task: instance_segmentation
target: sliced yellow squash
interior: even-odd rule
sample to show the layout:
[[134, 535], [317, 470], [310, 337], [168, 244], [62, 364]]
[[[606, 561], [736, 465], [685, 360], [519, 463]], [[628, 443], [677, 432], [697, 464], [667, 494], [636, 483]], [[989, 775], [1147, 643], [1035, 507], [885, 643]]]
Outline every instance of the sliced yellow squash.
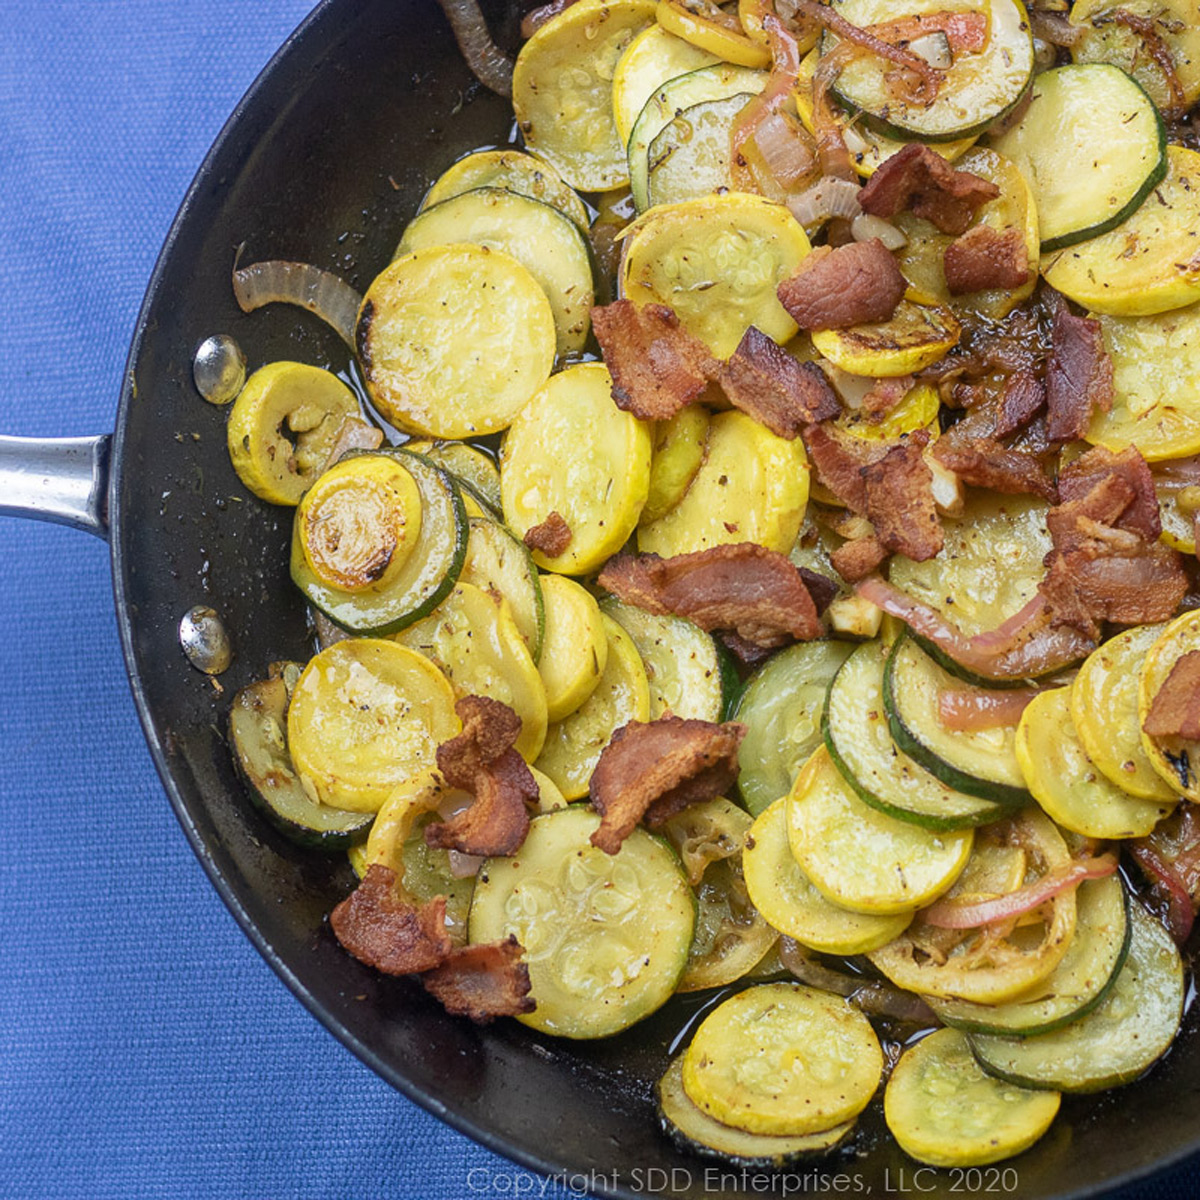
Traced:
[[853, 375], [880, 377], [896, 377], [916, 373], [940, 360], [959, 341], [961, 326], [948, 307], [921, 305], [903, 299], [890, 321], [861, 325], [846, 329], [814, 331], [811, 336], [815, 349], [836, 366]]
[[599, 606], [593, 595], [575, 581], [563, 576], [548, 574], [540, 581], [545, 608], [545, 636], [538, 666], [545, 690], [549, 721], [561, 721], [581, 706], [596, 688], [607, 664], [608, 644]]
[[618, 61], [612, 77], [612, 97], [614, 121], [621, 144], [627, 147], [634, 124], [646, 103], [658, 87], [669, 80], [720, 61], [718, 56], [670, 33], [660, 25], [654, 24], [637, 35], [629, 44]]
[[657, 422], [654, 429], [648, 496], [640, 519], [644, 525], [663, 516], [682, 499], [703, 462], [711, 414], [700, 405], [690, 405], [668, 420]]
[[659, 0], [656, 14], [659, 25], [668, 32], [725, 61], [753, 68], [770, 67], [771, 57], [768, 47], [743, 33], [712, 20], [678, 0]]
[[[1187, 612], [1166, 626], [1147, 652], [1139, 678], [1138, 701], [1139, 727], [1143, 727], [1155, 698], [1165, 683], [1178, 660], [1187, 654], [1200, 649], [1200, 613]], [[1154, 738], [1141, 729], [1142, 746], [1153, 768], [1174, 791], [1193, 801], [1200, 802], [1200, 744], [1180, 737]]]

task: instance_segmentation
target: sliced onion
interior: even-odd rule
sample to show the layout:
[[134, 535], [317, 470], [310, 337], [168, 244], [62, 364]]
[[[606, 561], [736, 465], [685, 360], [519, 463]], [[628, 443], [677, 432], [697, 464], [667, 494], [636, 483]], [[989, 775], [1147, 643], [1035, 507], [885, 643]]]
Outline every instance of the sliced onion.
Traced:
[[818, 226], [830, 219], [839, 217], [850, 220], [861, 214], [858, 198], [859, 184], [842, 179], [826, 177], [798, 195], [789, 199], [788, 206], [798, 222], [806, 227]]
[[351, 349], [355, 348], [354, 331], [362, 296], [337, 276], [309, 264], [270, 259], [244, 268], [235, 267], [233, 274], [233, 288], [238, 304], [245, 313], [275, 302], [294, 304], [316, 314], [333, 328]]
[[894, 251], [906, 246], [908, 240], [905, 234], [894, 225], [882, 218], [869, 214], [861, 213], [852, 220], [851, 231], [855, 241], [861, 242], [879, 239], [888, 251]]
[[1084, 32], [1083, 27], [1072, 24], [1067, 13], [1043, 11], [1038, 9], [1031, 9], [1029, 13], [1033, 36], [1054, 46], [1069, 49], [1076, 45]]
[[491, 37], [477, 0], [438, 0], [450, 24], [456, 41], [467, 64], [480, 83], [501, 96], [511, 97], [514, 62], [497, 47]]
[[948, 899], [939, 900], [919, 913], [918, 919], [933, 927], [956, 930], [973, 929], [1018, 917], [1038, 908], [1061, 893], [1076, 887], [1085, 880], [1104, 878], [1116, 872], [1118, 859], [1112, 853], [1097, 857], [1077, 859], [1052, 870], [1041, 878], [1012, 892], [986, 900], [965, 902]]
[[529, 39], [542, 26], [574, 4], [577, 0], [550, 0], [550, 2], [531, 10], [522, 19], [520, 28], [522, 37]]
[[970, 688], [956, 688], [940, 691], [938, 697], [938, 719], [947, 728], [960, 733], [1017, 725], [1027, 705], [1038, 695], [1038, 689], [1001, 689], [989, 690]]
[[730, 153], [731, 175], [734, 186], [741, 190], [753, 190], [753, 175], [741, 151], [746, 142], [754, 137], [759, 127], [767, 117], [776, 112], [791, 95], [797, 85], [800, 63], [799, 47], [795, 39], [775, 16], [769, 14], [762, 22], [772, 54], [772, 67], [764, 90], [750, 101], [736, 117], [730, 131]]
[[450, 871], [454, 878], [459, 879], [469, 878], [477, 874], [481, 865], [485, 861], [483, 857], [463, 853], [452, 848], [448, 853]]
[[1187, 940], [1193, 928], [1196, 912], [1192, 899], [1180, 876], [1170, 864], [1162, 857], [1147, 839], [1130, 844], [1130, 852], [1152, 883], [1165, 895], [1168, 904], [1167, 915], [1167, 926], [1175, 941], [1181, 945]]
[[767, 167], [778, 183], [785, 189], [794, 188], [813, 174], [815, 167], [815, 154], [800, 134], [778, 111], [769, 114], [761, 121], [753, 135], [755, 143]]
[[946, 33], [942, 31], [935, 31], [914, 39], [909, 45], [909, 50], [937, 70], [948, 70], [953, 64], [953, 57], [950, 42]]

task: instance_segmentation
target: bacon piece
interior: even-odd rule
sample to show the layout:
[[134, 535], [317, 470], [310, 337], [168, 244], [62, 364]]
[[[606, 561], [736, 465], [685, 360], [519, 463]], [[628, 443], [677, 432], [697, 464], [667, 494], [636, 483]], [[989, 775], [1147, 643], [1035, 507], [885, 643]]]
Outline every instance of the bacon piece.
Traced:
[[653, 554], [620, 554], [609, 561], [598, 577], [599, 584], [623, 600], [654, 613], [681, 615], [708, 631], [729, 630], [757, 646], [774, 647], [794, 639], [807, 640], [820, 636], [821, 631], [815, 605], [799, 571], [785, 556], [755, 543], [734, 543], [665, 559]]
[[772, 656], [778, 648], [760, 646], [748, 641], [734, 633], [717, 631], [715, 636], [743, 667], [752, 669], [760, 665]]
[[1153, 699], [1142, 729], [1152, 737], [1179, 737], [1193, 741], [1200, 741], [1200, 651], [1191, 651], [1177, 660], [1163, 685]]
[[861, 473], [864, 467], [881, 459], [887, 448], [887, 443], [869, 441], [841, 433], [832, 424], [813, 425], [804, 431], [804, 443], [820, 483], [856, 514], [864, 514], [866, 509], [866, 487]]
[[522, 960], [523, 948], [514, 935], [502, 941], [454, 948], [442, 964], [421, 975], [421, 983], [451, 1015], [464, 1016], [479, 1024], [487, 1024], [499, 1016], [515, 1016], [533, 1011], [537, 1005], [529, 994], [531, 986], [528, 967]]
[[1113, 365], [1104, 345], [1099, 320], [1074, 316], [1061, 298], [1057, 296], [1051, 325], [1051, 350], [1046, 369], [1046, 393], [1049, 438], [1058, 443], [1081, 439], [1090, 424], [1096, 409], [1106, 413], [1111, 409], [1114, 397]]
[[531, 527], [525, 534], [522, 540], [529, 549], [540, 551], [549, 557], [554, 558], [564, 553], [572, 541], [572, 532], [566, 520], [556, 511], [552, 511], [545, 520]]
[[824, 574], [804, 567], [796, 567], [813, 601], [817, 614], [822, 615], [836, 596], [840, 589], [836, 582]]
[[877, 237], [865, 242], [855, 242], [833, 249], [819, 247], [802, 261], [796, 273], [778, 284], [777, 293], [780, 302], [800, 327], [807, 330], [839, 329], [891, 319], [908, 286], [893, 256]]
[[1008, 494], [1033, 494], [1053, 503], [1058, 501], [1058, 493], [1053, 479], [1048, 476], [1040, 460], [1034, 455], [1018, 449], [1011, 449], [990, 438], [965, 439], [952, 436], [953, 429], [934, 446], [932, 454], [966, 484]]
[[911, 374], [905, 376], [875, 379], [867, 391], [863, 394], [860, 404], [861, 411], [873, 422], [878, 422], [895, 408], [908, 393], [914, 383], [914, 378]]
[[862, 188], [858, 199], [864, 212], [886, 219], [906, 210], [933, 223], [942, 232], [957, 235], [964, 234], [974, 219], [977, 208], [1001, 194], [997, 186], [968, 172], [956, 170], [943, 158], [923, 144], [912, 142], [881, 165]]
[[830, 559], [834, 567], [844, 579], [851, 583], [856, 583], [876, 570], [889, 553], [878, 538], [873, 535], [869, 535], [848, 541], [831, 553]]
[[683, 328], [673, 310], [657, 303], [638, 307], [631, 300], [623, 299], [591, 310], [593, 327], [613, 380], [612, 397], [618, 407], [643, 420], [667, 420], [702, 394], [718, 365], [704, 344]]
[[805, 425], [840, 415], [841, 407], [836, 394], [822, 370], [814, 363], [800, 363], [760, 330], [752, 326], [746, 332], [732, 357], [721, 366], [717, 379], [731, 403], [782, 438], [794, 439]]
[[1023, 234], [1018, 229], [1008, 229], [1002, 233], [987, 225], [977, 225], [947, 246], [944, 256], [944, 274], [950, 294], [956, 296], [991, 289], [1016, 289], [1027, 283], [1030, 275], [1028, 249]]
[[590, 842], [608, 854], [617, 854], [623, 841], [642, 820], [653, 829], [687, 806], [717, 797], [733, 785], [738, 775], [738, 749], [747, 728], [736, 722], [716, 723], [667, 715], [650, 723], [630, 722], [617, 730], [601, 754], [590, 782], [590, 800], [602, 819]]
[[512, 745], [521, 730], [521, 720], [508, 706], [488, 697], [468, 695], [456, 702], [455, 710], [463, 722], [463, 732], [437, 747], [438, 769], [450, 785], [473, 794], [474, 803], [447, 821], [426, 825], [424, 837], [428, 846], [477, 856], [509, 855], [515, 853], [528, 833], [529, 819], [526, 803], [536, 803], [540, 791], [527, 765]]
[[437, 966], [450, 953], [452, 945], [444, 925], [445, 897], [437, 896], [418, 908], [401, 897], [396, 887], [396, 873], [390, 868], [376, 862], [370, 866], [354, 892], [334, 908], [330, 918], [332, 928], [341, 945], [358, 960], [387, 974], [398, 975], [424, 971]]
[[991, 436], [1001, 438], [1015, 433], [1034, 419], [1045, 403], [1045, 385], [1042, 379], [1031, 370], [1023, 369], [1012, 373], [1004, 383]]
[[1126, 485], [1129, 495], [1128, 501], [1118, 514], [1120, 528], [1136, 533], [1147, 541], [1155, 541], [1163, 531], [1154, 478], [1147, 463], [1134, 446], [1117, 454], [1102, 447], [1095, 447], [1063, 468], [1059, 482], [1060, 495], [1064, 502], [1084, 500], [1095, 487], [1112, 477], [1117, 477]]

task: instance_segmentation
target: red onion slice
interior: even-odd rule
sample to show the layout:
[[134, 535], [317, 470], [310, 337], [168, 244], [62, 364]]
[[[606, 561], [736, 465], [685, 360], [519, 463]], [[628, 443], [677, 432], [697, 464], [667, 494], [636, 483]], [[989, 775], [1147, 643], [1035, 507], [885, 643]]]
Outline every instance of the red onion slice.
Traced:
[[309, 264], [270, 259], [244, 268], [235, 267], [233, 274], [233, 288], [238, 304], [244, 312], [250, 312], [274, 302], [293, 304], [312, 312], [331, 326], [351, 349], [355, 349], [354, 332], [362, 296], [337, 276]]
[[1196, 912], [1191, 896], [1180, 875], [1157, 851], [1149, 841], [1143, 840], [1129, 845], [1131, 855], [1151, 881], [1166, 897], [1168, 905], [1166, 923], [1169, 931], [1177, 944], [1181, 945], [1188, 939], [1194, 924]]
[[484, 86], [504, 97], [511, 97], [514, 61], [501, 51], [493, 41], [479, 6], [476, 0], [438, 0], [449, 22], [459, 48], [471, 71]]
[[938, 692], [938, 716], [941, 723], [948, 729], [958, 732], [971, 732], [1017, 725], [1025, 709], [1038, 693], [1037, 689], [998, 689], [993, 691], [971, 688], [958, 688]]

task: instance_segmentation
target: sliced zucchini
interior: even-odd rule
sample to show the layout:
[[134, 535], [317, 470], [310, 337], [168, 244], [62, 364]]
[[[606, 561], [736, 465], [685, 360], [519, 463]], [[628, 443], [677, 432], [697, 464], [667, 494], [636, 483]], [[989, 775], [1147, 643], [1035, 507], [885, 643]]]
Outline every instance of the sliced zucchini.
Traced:
[[885, 669], [883, 697], [889, 729], [898, 747], [949, 787], [1009, 807], [1019, 807], [1029, 802], [1030, 796], [1015, 749], [1016, 725], [973, 731], [950, 730], [941, 722], [938, 703], [943, 692], [965, 689], [964, 685], [929, 656], [909, 636], [903, 636], [894, 644]]
[[940, 833], [892, 817], [864, 803], [844, 779], [824, 746], [817, 749], [799, 775], [787, 799], [788, 836], [795, 858], [810, 881], [833, 903], [856, 912], [886, 915], [910, 913], [950, 888], [967, 863], [973, 840], [972, 829]]
[[608, 616], [600, 614], [608, 641], [607, 663], [598, 684], [586, 701], [566, 718], [549, 726], [543, 750], [535, 765], [554, 782], [569, 802], [587, 795], [591, 777], [601, 753], [617, 729], [631, 721], [649, 721], [650, 694], [644, 666], [632, 641], [622, 628]]
[[872, 808], [895, 819], [933, 830], [965, 829], [995, 821], [1016, 802], [1009, 791], [981, 786], [985, 781], [971, 776], [975, 791], [967, 793], [948, 785], [906, 754], [893, 738], [886, 706], [885, 683], [889, 649], [879, 640], [860, 645], [837, 673], [828, 691], [823, 719], [823, 737], [831, 759], [857, 796]]
[[646, 103], [658, 88], [668, 81], [702, 68], [717, 64], [720, 60], [717, 56], [667, 32], [663, 27], [655, 23], [634, 37], [618, 61], [612, 77], [612, 100], [614, 121], [620, 142], [627, 146], [635, 123]]
[[669, 419], [655, 423], [650, 470], [649, 492], [641, 516], [641, 522], [647, 524], [662, 517], [680, 502], [701, 466], [705, 456], [710, 419], [708, 410], [699, 405], [689, 405]]
[[286, 713], [289, 699], [287, 685], [281, 676], [256, 682], [240, 690], [234, 698], [229, 717], [230, 740], [235, 763], [256, 808], [288, 839], [300, 845], [333, 851], [347, 848], [366, 839], [374, 816], [370, 813], [342, 810], [313, 800], [304, 789], [294, 769], [286, 740]]
[[[1109, 413], [1096, 412], [1085, 436], [1088, 441], [1118, 452], [1133, 444], [1149, 462], [1179, 458], [1200, 452], [1200, 392], [1195, 385], [1200, 373], [1200, 302], [1154, 316], [1099, 316], [1103, 338], [1113, 368], [1114, 398]], [[1200, 254], [1200, 225], [1196, 250]], [[1200, 190], [1200, 172], [1195, 183]]]
[[717, 1160], [734, 1167], [751, 1170], [781, 1168], [808, 1158], [829, 1153], [845, 1141], [854, 1130], [854, 1121], [848, 1121], [817, 1133], [788, 1137], [754, 1134], [714, 1120], [691, 1101], [684, 1090], [682, 1074], [684, 1053], [674, 1058], [655, 1088], [659, 1117], [664, 1133], [682, 1151]]
[[1060, 1107], [1061, 1097], [1057, 1092], [1022, 1088], [987, 1075], [975, 1060], [966, 1036], [953, 1029], [935, 1031], [904, 1051], [894, 1069], [885, 1091], [884, 1108], [887, 1126], [903, 1150], [918, 1161], [941, 1167], [977, 1167], [1010, 1158], [1033, 1145], [1048, 1129]]
[[[871, 124], [890, 136], [932, 142], [951, 141], [978, 134], [1015, 107], [1024, 96], [1034, 72], [1034, 50], [1029, 24], [1022, 6], [1014, 0], [991, 0], [988, 37], [982, 52], [959, 52], [943, 75], [937, 96], [930, 104], [900, 93], [893, 87], [897, 69], [889, 61], [869, 55], [859, 57], [844, 68], [834, 84], [834, 93], [850, 111], [862, 111]], [[857, 26], [876, 25], [922, 15], [945, 14], [947, 0], [838, 0], [833, 6], [838, 14]], [[828, 31], [821, 39], [822, 56], [833, 51], [840, 40]]]
[[467, 553], [468, 524], [461, 496], [449, 476], [421, 457], [399, 448], [344, 457], [338, 467], [344, 468], [360, 458], [389, 457], [402, 465], [415, 482], [420, 498], [420, 532], [416, 542], [395, 577], [353, 592], [331, 587], [319, 579], [306, 560], [298, 520], [294, 528], [291, 553], [291, 577], [311, 605], [348, 632], [381, 635], [397, 631], [433, 610], [449, 593], [459, 576]]
[[903, 932], [911, 919], [911, 912], [889, 915], [852, 912], [832, 903], [811, 883], [793, 856], [787, 833], [787, 797], [774, 801], [755, 821], [743, 851], [742, 862], [747, 891], [756, 908], [773, 928], [814, 950], [827, 954], [853, 955], [866, 953], [889, 943]]
[[807, 235], [787, 208], [755, 195], [733, 192], [651, 209], [629, 227], [621, 279], [624, 295], [639, 305], [656, 302], [672, 308], [685, 328], [706, 343], [715, 356], [726, 359], [733, 354], [748, 328], [752, 325], [781, 344], [792, 338], [798, 329], [775, 295], [780, 282], [792, 274], [811, 250]]
[[829, 684], [854, 647], [850, 643], [824, 640], [793, 645], [773, 656], [750, 677], [738, 700], [732, 716], [748, 728], [739, 751], [738, 789], [747, 808], [756, 817], [776, 800], [787, 795], [805, 762], [821, 743], [821, 717]]
[[918, 372], [943, 358], [959, 340], [962, 328], [949, 307], [918, 304], [902, 299], [891, 320], [843, 329], [814, 331], [811, 336], [814, 348], [834, 365], [852, 375], [876, 377], [900, 377]]
[[295, 770], [306, 792], [321, 803], [362, 812], [376, 812], [396, 786], [434, 764], [437, 746], [457, 734], [461, 725], [454, 711], [455, 696], [448, 681], [427, 658], [394, 642], [371, 638], [353, 638], [333, 644], [310, 660], [296, 685], [287, 714], [287, 739]]
[[576, 364], [555, 375], [514, 420], [501, 450], [501, 490], [506, 521], [519, 538], [556, 512], [565, 520], [572, 536], [565, 552], [553, 558], [535, 550], [533, 557], [540, 566], [563, 573], [584, 574], [596, 569], [624, 544], [635, 527], [648, 492], [651, 442], [647, 424], [618, 409], [613, 401], [611, 375], [601, 362]]
[[1071, 686], [1070, 705], [1073, 726], [1087, 757], [1108, 780], [1131, 796], [1158, 803], [1175, 801], [1178, 794], [1161, 779], [1143, 748], [1138, 710], [1138, 679], [1147, 653], [1166, 627], [1162, 624], [1131, 628], [1104, 643], [1085, 660]]
[[721, 720], [736, 681], [712, 636], [684, 618], [655, 614], [611, 598], [603, 601], [602, 610], [620, 625], [631, 638], [643, 662], [650, 690], [650, 719], [654, 720], [668, 712], [678, 717], [717, 722]]
[[540, 579], [528, 548], [501, 523], [485, 516], [470, 518], [466, 554], [459, 579], [502, 597], [509, 602], [515, 620], [536, 663], [541, 655], [545, 625], [544, 603]]
[[541, 751], [547, 729], [547, 703], [541, 677], [507, 602], [461, 580], [434, 612], [392, 636], [394, 641], [427, 657], [448, 678], [457, 699], [470, 694], [487, 696], [509, 706], [521, 719], [521, 730], [514, 746], [525, 759], [533, 761]]
[[1166, 147], [1167, 173], [1136, 210], [1111, 231], [1042, 259], [1042, 274], [1053, 287], [1087, 309], [1116, 316], [1144, 316], [1166, 313], [1200, 299], [1200, 152], [1174, 145]]
[[406, 450], [421, 454], [436, 465], [451, 473], [459, 484], [474, 493], [490, 515], [499, 516], [501, 509], [500, 480], [498, 467], [493, 459], [481, 449], [464, 441], [448, 440], [443, 441], [413, 440], [405, 443]]
[[1178, 950], [1163, 927], [1136, 902], [1130, 906], [1131, 937], [1128, 955], [1111, 990], [1099, 1006], [1079, 1020], [1051, 1033], [1024, 1039], [969, 1035], [973, 1052], [986, 1072], [1019, 1085], [1068, 1092], [1092, 1092], [1122, 1085], [1140, 1077], [1169, 1048], [1178, 1031], [1183, 1011], [1184, 973]]
[[700, 1023], [684, 1056], [682, 1080], [687, 1097], [706, 1114], [723, 1123], [755, 1133], [782, 1136], [817, 1133], [853, 1119], [867, 1105], [879, 1085], [883, 1064], [882, 1048], [867, 1018], [847, 1001], [797, 983], [770, 983], [749, 988], [724, 1001]]
[[1087, 756], [1077, 736], [1071, 716], [1070, 687], [1047, 690], [1036, 697], [1024, 711], [1016, 735], [1016, 755], [1033, 797], [1058, 825], [1087, 838], [1122, 839], [1147, 836], [1174, 805], [1130, 796], [1097, 770]]
[[333, 373], [306, 364], [285, 361], [268, 364], [253, 373], [246, 381], [232, 406], [227, 427], [227, 445], [233, 467], [244, 485], [263, 500], [280, 505], [296, 505], [328, 461], [338, 433], [347, 418], [359, 416], [359, 403], [353, 392]]
[[[373, 404], [391, 422], [407, 432], [433, 437], [463, 437], [503, 430], [548, 377], [555, 359], [555, 313], [539, 282], [516, 258], [485, 246], [434, 245], [395, 260], [370, 284], [358, 316], [356, 342], [365, 384]], [[555, 217], [574, 232], [566, 218]]]
[[1132, 926], [1129, 916], [1130, 900], [1118, 875], [1083, 882], [1078, 889], [1076, 930], [1066, 954], [1046, 980], [1029, 993], [1003, 1004], [989, 1005], [954, 999], [927, 998], [927, 1002], [942, 1023], [967, 1032], [1022, 1038], [1051, 1032], [1079, 1019], [1099, 1005], [1115, 982], [1127, 955]]
[[579, 708], [595, 690], [607, 665], [608, 642], [597, 601], [583, 586], [566, 577], [550, 574], [543, 578], [542, 591], [546, 606], [546, 637], [539, 667], [546, 693], [549, 721], [561, 721]]
[[[590, 327], [590, 311], [594, 297], [591, 264], [586, 239], [578, 227], [557, 208], [532, 198], [498, 187], [481, 187], [459, 194], [421, 211], [407, 226], [396, 252], [397, 257], [456, 243], [466, 243], [510, 255], [525, 267], [545, 293], [554, 315], [557, 354], [562, 355], [583, 350]], [[504, 427], [494, 425], [467, 432], [489, 433]], [[463, 281], [460, 287], [479, 286], [472, 281]]]
[[696, 6], [690, 6], [682, 0], [659, 0], [656, 15], [661, 27], [698, 47], [709, 51], [725, 61], [750, 67], [762, 68], [771, 65], [770, 51], [765, 45], [722, 23], [710, 19]]
[[591, 846], [589, 839], [599, 826], [600, 816], [580, 805], [535, 817], [517, 856], [486, 860], [479, 872], [470, 911], [469, 931], [471, 943], [489, 943], [514, 935], [522, 945], [537, 1008], [517, 1019], [539, 1031], [567, 1038], [601, 1038], [621, 1031], [653, 1012], [671, 996], [686, 965], [695, 922], [694, 898], [675, 854], [664, 840], [638, 828], [625, 840], [615, 856]]
[[1155, 698], [1165, 683], [1178, 660], [1186, 654], [1200, 649], [1200, 613], [1187, 612], [1166, 626], [1147, 653], [1139, 678], [1138, 716], [1142, 745], [1153, 769], [1175, 792], [1200, 803], [1200, 744], [1179, 737], [1155, 738], [1146, 733], [1143, 727]]
[[678, 203], [702, 197], [733, 186], [730, 171], [730, 140], [736, 118], [753, 98], [752, 93], [742, 92], [726, 98], [700, 102], [677, 113], [649, 145], [647, 189], [649, 206]]
[[437, 179], [423, 199], [420, 212], [455, 196], [479, 188], [502, 188], [550, 205], [568, 217], [586, 234], [590, 225], [587, 208], [579, 197], [547, 161], [511, 148], [474, 152], [457, 161]]
[[580, 0], [543, 25], [522, 47], [514, 69], [512, 98], [517, 124], [529, 149], [549, 162], [572, 187], [581, 192], [607, 191], [624, 186], [628, 180], [625, 146], [614, 124], [612, 82], [618, 60], [638, 32], [654, 22], [655, 0]]
[[663, 516], [638, 528], [638, 549], [666, 557], [703, 550], [722, 544], [753, 542], [784, 554], [794, 546], [807, 504], [810, 472], [802, 440], [781, 438], [743, 412], [733, 410], [715, 414], [709, 426], [704, 460], [681, 500]]

